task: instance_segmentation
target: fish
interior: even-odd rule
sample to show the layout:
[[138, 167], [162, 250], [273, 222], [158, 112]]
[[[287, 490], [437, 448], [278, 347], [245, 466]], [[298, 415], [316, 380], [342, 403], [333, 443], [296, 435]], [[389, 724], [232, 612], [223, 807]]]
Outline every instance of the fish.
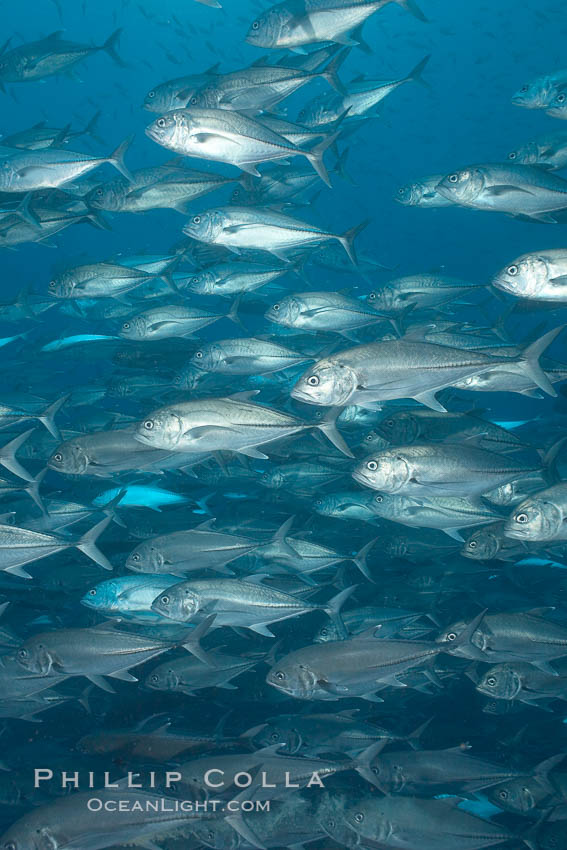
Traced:
[[359, 225], [341, 235], [334, 234], [277, 212], [270, 211], [265, 208], [254, 208], [230, 206], [224, 208], [210, 209], [190, 219], [184, 228], [184, 233], [205, 243], [225, 246], [230, 250], [257, 249], [265, 251], [288, 263], [293, 251], [315, 245], [320, 245], [331, 240], [340, 243], [353, 265], [357, 264], [353, 243], [354, 238], [363, 228]]
[[4, 49], [0, 56], [0, 84], [5, 91], [5, 84], [41, 80], [49, 76], [70, 71], [76, 63], [93, 54], [104, 50], [120, 67], [125, 67], [116, 49], [122, 30], [118, 29], [109, 36], [103, 45], [94, 47], [66, 41], [61, 38], [63, 31], [57, 31], [38, 41], [26, 43], [10, 50]]
[[258, 163], [277, 160], [296, 155], [304, 156], [327, 185], [331, 185], [323, 159], [324, 152], [336, 138], [332, 136], [325, 139], [315, 148], [305, 150], [295, 145], [259, 122], [240, 113], [228, 110], [197, 107], [168, 113], [158, 118], [145, 129], [148, 137], [169, 150], [182, 155], [228, 163], [254, 176], [260, 176], [257, 167]]
[[551, 301], [560, 303], [567, 300], [567, 253], [559, 249], [522, 255], [495, 276], [492, 284], [498, 289], [518, 297], [535, 299], [539, 301]]
[[16, 193], [25, 193], [47, 188], [55, 188], [64, 186], [104, 164], [110, 164], [129, 181], [131, 176], [124, 162], [124, 156], [129, 147], [131, 140], [126, 138], [112, 153], [105, 157], [94, 157], [87, 154], [54, 148], [27, 152], [19, 152], [0, 160], [0, 189], [5, 192]]
[[[438, 390], [490, 370], [491, 364], [508, 366], [514, 361], [451, 348], [401, 339], [380, 343], [361, 345], [320, 360], [301, 377], [292, 390], [291, 397], [310, 404], [330, 406], [344, 406], [348, 404], [371, 405], [378, 401], [402, 398], [412, 398], [432, 409], [444, 412], [445, 408], [436, 398]], [[526, 348], [517, 361], [534, 382], [552, 396], [555, 392], [538, 364], [538, 357], [560, 332], [562, 328], [556, 328]]]
[[508, 153], [507, 159], [513, 163], [542, 166], [550, 170], [562, 170], [567, 164], [567, 135], [562, 131], [545, 135], [527, 143]]

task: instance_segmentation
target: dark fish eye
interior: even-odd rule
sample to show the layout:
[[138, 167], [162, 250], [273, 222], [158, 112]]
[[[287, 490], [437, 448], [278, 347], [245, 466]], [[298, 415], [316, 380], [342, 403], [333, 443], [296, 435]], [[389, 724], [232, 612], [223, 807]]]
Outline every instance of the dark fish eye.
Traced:
[[195, 353], [195, 357], [198, 359], [200, 359], [203, 357], [203, 353], [202, 351], [198, 351]]
[[528, 522], [528, 518], [527, 514], [523, 513], [516, 515], [516, 521], [521, 524], [524, 524]]
[[144, 428], [147, 430], [152, 430], [154, 426], [154, 424], [153, 420], [146, 420], [144, 423]]
[[278, 671], [277, 673], [276, 671], [274, 678], [280, 681], [284, 680], [285, 678], [285, 673], [281, 672], [283, 671]]
[[376, 461], [372, 460], [367, 463], [367, 468], [371, 471], [376, 471], [378, 467], [378, 465]]
[[277, 312], [278, 311], [280, 310], [280, 306], [279, 304], [275, 304], [272, 309]]
[[164, 604], [167, 605], [168, 605], [170, 600], [169, 597], [170, 596], [165, 595], [163, 596], [162, 596], [160, 601]]
[[457, 635], [453, 632], [447, 634], [447, 640], [451, 642], [452, 642], [457, 639]]
[[196, 225], [200, 224], [201, 220], [201, 217], [197, 215], [198, 216], [194, 216], [192, 220], [193, 224], [197, 224]]
[[377, 296], [378, 295], [374, 292], [371, 292], [368, 297], [368, 300], [371, 301], [375, 300]]
[[149, 98], [153, 98], [155, 97], [155, 93], [153, 90], [149, 92], [148, 95]]
[[362, 823], [364, 819], [364, 814], [359, 812], [355, 814], [354, 819], [357, 823]]
[[368, 434], [365, 439], [367, 441], [372, 441], [373, 439], [373, 438], [372, 434]]
[[320, 382], [319, 377], [315, 375], [313, 375], [308, 378], [307, 383], [311, 386], [318, 386]]
[[164, 117], [160, 118], [156, 122], [158, 127], [163, 128], [166, 126], [166, 121]]
[[123, 329], [126, 330], [128, 330], [130, 328], [130, 324], [129, 322], [125, 322], [123, 325]]
[[520, 89], [521, 94], [527, 92], [529, 87], [526, 85]]
[[132, 560], [136, 561], [136, 562], [140, 560], [140, 556], [138, 553], [134, 553], [132, 557]]
[[159, 681], [159, 677], [155, 674], [150, 677], [150, 681], [156, 683]]
[[196, 98], [195, 96], [191, 98], [190, 102], [192, 105], [196, 105], [198, 102], [197, 96]]
[[323, 502], [321, 499], [317, 499], [314, 504], [316, 505], [314, 506], [320, 506], [324, 503]]
[[258, 30], [259, 28], [259, 23], [258, 21], [254, 21], [252, 25], [252, 29], [254, 30]]
[[192, 280], [193, 285], [194, 284], [198, 284], [199, 283], [199, 279], [198, 277], [194, 277]]
[[490, 687], [494, 687], [496, 685], [497, 681], [495, 677], [492, 676], [487, 679], [487, 683]]
[[458, 178], [459, 179], [457, 174], [451, 174], [449, 177], [449, 182], [453, 183], [454, 184], [458, 182]]
[[63, 459], [63, 457], [61, 453], [59, 452], [55, 454], [54, 454], [53, 458], [56, 462], [60, 463]]
[[508, 267], [507, 272], [510, 276], [515, 276], [517, 275], [519, 271], [519, 267], [516, 265], [510, 265], [512, 266]]
[[273, 732], [270, 737], [271, 740], [275, 742], [276, 742], [279, 740], [279, 736], [277, 732]]
[[210, 830], [207, 834], [207, 837], [209, 841], [213, 841], [215, 838], [215, 833], [211, 831]]
[[50, 281], [49, 286], [49, 288], [54, 288], [56, 286], [56, 282], [54, 281]]
[[557, 96], [556, 101], [558, 103], [564, 103], [566, 99], [567, 96], [563, 93], [562, 93]]
[[404, 188], [400, 188], [398, 191], [398, 193], [400, 196], [404, 194]]
[[510, 152], [508, 156], [509, 159], [512, 160], [516, 159], [517, 155], [516, 152]]
[[477, 546], [477, 542], [475, 541], [470, 541], [469, 544], [468, 543], [470, 549], [475, 549]]
[[97, 590], [96, 589], [92, 589], [89, 591], [89, 595], [94, 596], [96, 596], [97, 592]]
[[322, 628], [320, 631], [321, 636], [327, 636], [328, 634], [328, 629], [326, 628]]
[[383, 501], [383, 496], [379, 495], [378, 494], [375, 498], [375, 502], [380, 503], [384, 502]]
[[18, 656], [23, 659], [27, 658], [28, 656], [28, 651], [25, 649], [20, 649], [18, 653]]
[[504, 789], [503, 788], [499, 793], [498, 795], [500, 799], [505, 800], [507, 800], [509, 795], [508, 796], [508, 791], [507, 791]]

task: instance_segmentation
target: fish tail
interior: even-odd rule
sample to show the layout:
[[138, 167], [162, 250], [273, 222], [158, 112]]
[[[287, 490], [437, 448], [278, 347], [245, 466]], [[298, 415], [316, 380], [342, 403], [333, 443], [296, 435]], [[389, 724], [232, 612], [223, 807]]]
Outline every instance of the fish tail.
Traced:
[[47, 511], [39, 493], [39, 487], [49, 468], [45, 467], [35, 478], [31, 480], [29, 484], [25, 489], [28, 494], [39, 508], [44, 516], [48, 516], [48, 511]]
[[111, 517], [107, 517], [94, 526], [87, 532], [74, 544], [76, 548], [104, 569], [112, 571], [113, 567], [104, 554], [98, 548], [96, 544], [97, 539], [111, 522]]
[[130, 136], [122, 142], [113, 152], [109, 157], [107, 161], [115, 167], [129, 182], [133, 182], [134, 179], [131, 173], [125, 164], [124, 157], [132, 142], [134, 136]]
[[338, 76], [338, 71], [348, 55], [350, 51], [350, 47], [335, 55], [320, 74], [329, 84], [334, 89], [341, 94], [346, 94], [346, 90], [342, 82]]
[[117, 64], [122, 67], [127, 67], [126, 63], [122, 59], [117, 52], [116, 48], [122, 32], [122, 28], [119, 28], [113, 32], [100, 49], [106, 51]]
[[406, 80], [416, 82], [428, 89], [431, 90], [431, 87], [429, 83], [423, 79], [422, 75], [424, 70], [429, 62], [431, 57], [432, 56], [428, 55], [418, 63], [407, 76]]
[[324, 420], [316, 425], [316, 426], [339, 451], [349, 457], [354, 458], [353, 454], [336, 427], [336, 419], [343, 408], [332, 408], [326, 416]]
[[60, 441], [61, 439], [61, 435], [57, 426], [55, 423], [54, 418], [57, 413], [70, 396], [67, 394], [49, 405], [36, 417], [55, 438]]
[[354, 247], [354, 240], [367, 226], [370, 220], [371, 219], [367, 219], [358, 225], [345, 232], [343, 235], [337, 237], [343, 246], [353, 265], [358, 266], [358, 263]]
[[215, 614], [211, 614], [196, 627], [191, 633], [188, 639], [181, 644], [181, 647], [185, 649], [192, 654], [209, 667], [216, 667], [217, 665], [212, 656], [201, 647], [200, 641], [209, 630], [216, 616]]
[[414, 0], [395, 0], [397, 3], [409, 12], [415, 17], [423, 22], [429, 22], [428, 19], [422, 11]]
[[548, 332], [534, 342], [528, 345], [523, 351], [521, 357], [521, 362], [524, 370], [528, 375], [544, 392], [553, 397], [557, 397], [557, 393], [547, 375], [541, 367], [539, 363], [539, 358], [549, 346], [564, 329], [566, 325], [561, 325]]
[[86, 135], [90, 135], [94, 140], [102, 144], [102, 140], [100, 138], [96, 133], [96, 129], [101, 115], [101, 111], [100, 110], [95, 113], [86, 126], [82, 132], [82, 134]]
[[355, 590], [357, 586], [353, 585], [335, 595], [324, 607], [324, 609], [336, 627], [340, 636], [344, 639], [348, 638], [348, 633], [340, 613], [342, 606]]
[[19, 462], [16, 457], [16, 452], [35, 430], [35, 428], [31, 428], [13, 439], [0, 448], [0, 464], [18, 477], [30, 483], [35, 480]]
[[368, 568], [367, 561], [367, 555], [375, 545], [380, 538], [376, 537], [360, 549], [356, 556], [353, 558], [353, 562], [367, 580], [374, 583], [374, 580]]
[[324, 163], [323, 158], [325, 151], [332, 146], [340, 134], [335, 132], [334, 134], [325, 138], [310, 150], [305, 152], [305, 155], [318, 175], [330, 189], [332, 186], [327, 169]]

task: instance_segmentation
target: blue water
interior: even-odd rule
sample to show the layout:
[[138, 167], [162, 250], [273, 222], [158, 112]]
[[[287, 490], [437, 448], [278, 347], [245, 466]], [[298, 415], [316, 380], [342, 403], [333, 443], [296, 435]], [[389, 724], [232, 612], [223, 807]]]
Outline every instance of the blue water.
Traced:
[[[427, 175], [448, 173], [471, 163], [502, 161], [511, 150], [537, 136], [567, 128], [538, 110], [522, 110], [511, 104], [512, 93], [534, 76], [564, 67], [567, 18], [563, 1], [483, 2], [420, 0], [428, 24], [393, 3], [366, 21], [363, 32], [374, 53], [353, 49], [340, 72], [341, 78], [398, 79], [431, 53], [424, 77], [428, 86], [402, 85], [348, 141], [348, 182], [334, 174], [332, 191], [324, 187], [312, 207], [300, 208], [296, 215], [338, 234], [368, 218], [369, 225], [357, 241], [357, 250], [393, 270], [373, 276], [374, 286], [393, 277], [433, 271], [487, 285], [495, 273], [524, 252], [565, 247], [565, 225], [541, 225], [454, 207], [429, 210], [401, 206], [393, 200], [399, 187]], [[178, 734], [209, 733], [227, 711], [230, 738], [278, 714], [360, 709], [361, 715], [406, 735], [431, 716], [434, 724], [424, 747], [441, 750], [472, 740], [475, 754], [526, 769], [565, 749], [564, 703], [556, 702], [549, 714], [532, 706], [510, 704], [510, 714], [489, 714], [462, 667], [443, 680], [443, 691], [388, 689], [383, 706], [354, 699], [342, 702], [285, 700], [281, 704], [263, 679], [276, 658], [269, 658], [236, 682], [237, 690], [209, 689], [192, 696], [171, 695], [114, 680], [115, 695], [78, 678], [63, 692], [71, 701], [48, 711], [37, 725], [7, 713], [0, 743], [0, 828], [5, 829], [33, 808], [61, 797], [58, 787], [33, 789], [34, 769], [110, 771], [114, 779], [156, 763], [132, 753], [131, 745], [100, 756], [82, 753], [77, 741], [91, 732], [131, 730], [148, 719], [152, 731], [171, 718]], [[126, 136], [135, 136], [125, 159], [131, 170], [166, 163], [172, 156], [143, 133], [157, 116], [141, 108], [146, 93], [156, 84], [184, 74], [197, 73], [218, 62], [223, 72], [249, 65], [266, 52], [244, 43], [246, 30], [266, 2], [222, 0], [224, 9], [210, 8], [192, 0], [101, 0], [97, 3], [39, 0], [2, 5], [3, 34], [15, 46], [62, 28], [67, 39], [101, 45], [115, 28], [123, 28], [118, 52], [127, 65], [121, 69], [104, 51], [79, 62], [73, 73], [26, 84], [7, 84], [2, 97], [0, 132], [5, 136], [44, 120], [51, 127], [83, 128], [99, 109], [98, 142], [86, 136], [70, 141], [69, 149], [107, 156]], [[374, 534], [371, 526], [318, 518], [303, 501], [272, 501], [252, 483], [238, 479], [238, 461], [228, 466], [236, 481], [177, 472], [149, 478], [135, 470], [124, 478], [61, 477], [49, 470], [39, 492], [52, 498], [104, 508], [126, 488], [117, 510], [134, 525], [135, 511], [145, 507], [144, 526], [157, 534], [177, 509], [189, 528], [213, 516], [240, 529], [270, 534], [292, 513], [298, 535], [318, 528], [320, 541], [346, 553], [358, 551]], [[160, 393], [137, 400], [100, 397], [96, 389], [121, 372], [106, 352], [104, 336], [115, 340], [120, 324], [57, 307], [41, 315], [37, 323], [0, 321], [4, 393], [27, 392], [42, 406], [69, 392], [75, 394], [56, 420], [69, 433], [106, 427], [115, 415], [141, 418], [162, 404]], [[25, 244], [2, 252], [1, 301], [6, 303], [24, 288], [44, 296], [53, 276], [72, 266], [141, 254], [168, 254], [182, 239], [183, 216], [172, 210], [154, 210], [140, 215], [103, 213], [109, 231], [77, 224], [48, 239], [49, 245]], [[16, 646], [36, 631], [84, 627], [108, 620], [79, 606], [81, 597], [108, 575], [75, 551], [30, 566], [31, 581], [0, 572], [0, 601], [11, 602], [0, 623], [11, 631]], [[556, 609], [554, 618], [564, 622], [563, 558], [541, 552], [520, 561], [519, 576], [491, 593], [484, 575], [439, 576], [443, 555], [415, 567], [413, 603], [429, 612], [427, 595], [456, 580], [455, 596], [431, 612], [439, 628], [491, 607], [503, 610]], [[515, 394], [460, 394], [455, 410], [472, 409], [544, 449], [560, 434], [567, 400], [559, 387], [558, 398], [533, 399]], [[384, 572], [380, 538], [369, 564], [380, 588], [365, 584], [356, 603], [408, 607], [406, 564]], [[565, 321], [565, 310], [552, 314], [527, 309], [506, 321], [510, 337], [517, 344]], [[99, 544], [119, 575], [127, 575], [123, 560], [141, 540], [114, 522]], [[261, 290], [244, 300], [240, 313], [250, 333], [274, 333], [261, 314], [275, 299]], [[266, 639], [227, 631], [212, 643], [223, 652], [240, 656], [272, 649]], [[308, 272], [315, 290], [355, 286], [358, 297], [371, 289], [361, 278], [313, 267]], [[287, 651], [310, 644], [314, 629], [300, 618], [274, 628]], [[283, 102], [280, 107], [292, 121], [305, 101], [328, 87], [319, 79]], [[501, 820], [514, 836], [524, 834], [546, 807], [540, 799], [536, 812], [507, 814]], [[228, 321], [222, 320], [197, 334], [206, 341], [240, 335]], [[462, 808], [487, 819], [503, 811], [482, 796]], [[195, 212], [228, 202], [230, 186], [193, 203]], [[371, 788], [351, 772], [336, 787], [351, 794]], [[29, 519], [29, 505], [2, 495], [0, 514], [16, 510]], [[191, 159], [188, 166], [234, 176], [234, 167]], [[35, 477], [41, 470], [46, 454], [18, 456]], [[492, 300], [482, 323], [495, 322], [507, 305]], [[56, 850], [63, 843], [18, 843], [15, 850]], [[283, 407], [289, 403], [289, 381], [269, 397]], [[565, 802], [564, 786], [548, 790], [551, 807]], [[81, 392], [100, 418], [100, 424], [77, 406]], [[565, 361], [567, 353], [563, 337], [554, 344], [553, 357]], [[164, 659], [160, 657], [134, 673], [142, 680]], [[159, 770], [176, 767], [181, 756], [159, 758]], [[330, 576], [333, 593], [350, 583], [340, 574]], [[259, 474], [271, 464], [246, 460], [247, 471]], [[226, 394], [243, 389], [238, 378], [225, 381]], [[314, 847], [355, 846], [319, 838]], [[97, 172], [101, 180], [116, 179], [111, 166]], [[306, 288], [296, 279], [286, 277], [288, 290]], [[435, 787], [427, 799], [451, 796]], [[176, 847], [169, 835], [158, 846]], [[186, 847], [207, 846], [192, 837]], [[14, 850], [13, 844], [0, 841], [1, 850]], [[364, 581], [353, 568], [352, 582]], [[502, 561], [493, 568], [502, 579]], [[423, 846], [417, 838], [406, 850]], [[11, 339], [29, 331], [24, 342]]]

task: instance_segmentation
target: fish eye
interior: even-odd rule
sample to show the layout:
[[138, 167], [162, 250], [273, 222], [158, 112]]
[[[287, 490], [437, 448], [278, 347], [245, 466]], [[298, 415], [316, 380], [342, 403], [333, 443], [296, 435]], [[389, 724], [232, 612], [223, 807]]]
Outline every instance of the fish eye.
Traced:
[[317, 499], [314, 504], [316, 505], [314, 506], [320, 506], [324, 503], [323, 502], [321, 499]]
[[272, 308], [274, 312], [275, 310], [276, 312], [280, 310], [280, 305], [278, 304], [274, 304]]
[[327, 825], [332, 829], [335, 828], [336, 824], [335, 820], [334, 819], [330, 819], [327, 821]]
[[24, 659], [28, 657], [28, 650], [21, 648], [18, 653], [19, 658]]
[[125, 322], [122, 327], [123, 327], [124, 330], [128, 330], [130, 328], [130, 324], [129, 322]]
[[155, 90], [154, 92], [153, 90], [149, 92], [148, 95], [149, 98], [154, 98], [155, 96]]
[[377, 495], [374, 500], [378, 503], [382, 503], [383, 501], [383, 496], [379, 495]]
[[451, 174], [448, 179], [449, 179], [449, 182], [455, 184], [458, 182], [458, 178], [459, 179], [457, 174]]
[[53, 457], [54, 461], [59, 462], [57, 463], [62, 462], [63, 458], [62, 454], [59, 452], [53, 455]]
[[270, 737], [270, 740], [276, 742], [279, 740], [279, 736], [277, 732], [273, 732]]
[[213, 831], [209, 830], [208, 834], [207, 832], [207, 837], [209, 841], [213, 841], [215, 838], [215, 834]]
[[198, 101], [197, 97], [193, 96], [190, 101], [191, 105], [195, 105], [199, 102]]
[[470, 541], [468, 545], [470, 549], [476, 549], [478, 544], [477, 545], [477, 541], [473, 541], [475, 540], [471, 541]]
[[520, 90], [521, 93], [524, 93], [528, 91], [528, 86], [526, 85], [524, 85]]
[[89, 595], [94, 596], [96, 596], [97, 592], [97, 590], [93, 588], [89, 591]]
[[368, 297], [368, 300], [371, 301], [375, 300], [377, 298], [377, 294], [375, 292], [371, 292]]
[[367, 468], [371, 471], [376, 471], [378, 467], [378, 465], [376, 461], [372, 460], [367, 463]]
[[523, 513], [519, 514], [515, 517], [516, 522], [521, 523], [519, 524], [524, 524], [528, 522], [528, 518], [527, 514]]
[[132, 560], [138, 562], [140, 559], [140, 554], [138, 553], [136, 553], [132, 555]]
[[54, 281], [50, 281], [49, 286], [49, 288], [54, 288], [56, 286], [56, 282]]
[[201, 217], [197, 215], [198, 216], [194, 216], [192, 220], [193, 224], [197, 225], [200, 224], [201, 220]]
[[147, 430], [152, 430], [154, 426], [154, 424], [153, 420], [146, 420], [144, 423], [144, 428]]
[[279, 681], [283, 681], [285, 678], [285, 673], [284, 673], [281, 671], [277, 671], [273, 677]]
[[508, 793], [509, 792], [504, 789], [503, 789], [498, 792], [498, 795], [501, 800], [507, 800], [509, 795]]
[[101, 197], [103, 194], [103, 190], [102, 188], [98, 188], [96, 191], [96, 195], [99, 197]]
[[159, 681], [159, 677], [155, 674], [150, 677], [150, 681], [154, 683], [156, 683]]
[[160, 118], [156, 122], [158, 127], [163, 128], [166, 126], [166, 121], [164, 117]]
[[556, 98], [556, 102], [559, 103], [564, 103], [567, 97], [565, 94], [566, 93], [560, 93]]
[[203, 357], [203, 353], [202, 351], [198, 351], [195, 353], [195, 357], [198, 359], [200, 359]]
[[258, 30], [259, 28], [259, 21], [254, 21], [252, 25], [252, 29], [254, 30]]
[[319, 377], [315, 375], [313, 375], [308, 378], [307, 383], [311, 386], [318, 386], [320, 382]]
[[192, 280], [192, 284], [197, 284], [199, 283], [199, 279], [198, 277], [194, 277]]
[[510, 152], [508, 156], [508, 159], [512, 160], [516, 159], [517, 155], [516, 152]]
[[160, 600], [164, 605], [168, 605], [170, 600], [169, 596], [165, 595], [163, 595]]
[[364, 819], [364, 814], [360, 812], [359, 812], [354, 815], [354, 820], [358, 823], [362, 823]]
[[452, 632], [450, 633], [448, 633], [447, 636], [446, 635], [448, 641], [453, 642], [457, 637], [456, 633]]
[[398, 195], [400, 195], [400, 196], [404, 194], [404, 188], [400, 188], [399, 190], [398, 188]]
[[493, 687], [496, 685], [497, 681], [495, 677], [493, 676], [490, 677], [486, 679], [488, 686]]
[[9, 842], [5, 844], [4, 845], [4, 850], [17, 850], [17, 846], [15, 842]]
[[516, 276], [518, 274], [519, 270], [518, 266], [516, 265], [511, 265], [507, 270], [508, 275], [512, 276]]

